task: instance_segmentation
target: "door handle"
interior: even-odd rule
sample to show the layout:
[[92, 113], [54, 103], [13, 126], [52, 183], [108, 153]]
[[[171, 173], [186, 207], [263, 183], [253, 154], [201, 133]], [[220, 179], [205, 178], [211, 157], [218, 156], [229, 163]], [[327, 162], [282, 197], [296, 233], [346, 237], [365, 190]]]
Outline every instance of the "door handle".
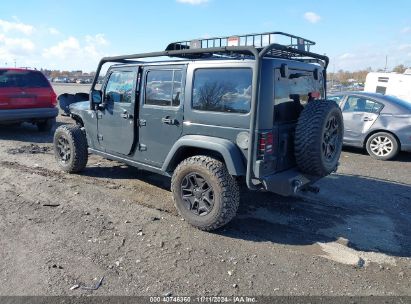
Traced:
[[131, 119], [133, 116], [132, 115], [127, 113], [127, 111], [125, 111], [121, 114], [120, 115], [121, 117], [125, 119]]
[[162, 119], [162, 123], [171, 125], [175, 125], [177, 122], [176, 120], [171, 118], [168, 116], [163, 118]]
[[364, 119], [362, 120], [367, 121], [373, 121], [373, 119], [368, 117], [364, 117]]

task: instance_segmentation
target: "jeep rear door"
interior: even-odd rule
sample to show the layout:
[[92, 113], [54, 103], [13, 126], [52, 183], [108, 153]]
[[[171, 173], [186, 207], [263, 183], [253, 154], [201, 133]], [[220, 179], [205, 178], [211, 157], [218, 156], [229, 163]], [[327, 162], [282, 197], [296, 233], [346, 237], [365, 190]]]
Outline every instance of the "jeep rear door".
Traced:
[[282, 171], [295, 166], [294, 147], [294, 136], [296, 124], [300, 114], [306, 104], [311, 101], [311, 94], [315, 92], [324, 98], [324, 88], [322, 74], [319, 72], [319, 77], [316, 81], [312, 70], [308, 70], [294, 68], [290, 68], [288, 75], [281, 77], [281, 69], [274, 69], [274, 109], [273, 122], [274, 146], [278, 148], [274, 150], [276, 162], [276, 171]]
[[97, 110], [97, 122], [98, 140], [102, 149], [107, 152], [126, 155], [130, 154], [133, 146], [135, 136], [134, 132], [135, 126], [135, 112], [136, 92], [138, 69], [137, 67], [126, 68], [111, 70], [108, 73], [107, 80], [103, 89], [103, 107]]
[[143, 162], [160, 168], [173, 145], [178, 139], [182, 133], [183, 115], [183, 91], [184, 76], [186, 70], [184, 66], [149, 66], [144, 68], [143, 73], [143, 87], [140, 102], [139, 125], [139, 160]]

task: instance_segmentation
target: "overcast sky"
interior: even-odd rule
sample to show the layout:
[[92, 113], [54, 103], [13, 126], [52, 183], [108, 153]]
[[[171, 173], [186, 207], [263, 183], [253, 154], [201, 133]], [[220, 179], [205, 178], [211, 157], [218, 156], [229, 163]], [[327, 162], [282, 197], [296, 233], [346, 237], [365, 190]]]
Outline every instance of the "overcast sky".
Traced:
[[385, 57], [388, 56], [388, 69], [400, 64], [411, 66], [411, 0], [376, 1], [366, 0], [300, 0], [296, 1], [256, 0], [183, 0], [117, 1], [77, 0], [63, 1], [29, 0], [0, 1], [0, 66], [14, 66], [14, 59], [21, 66], [41, 68], [79, 70], [90, 71], [95, 69], [99, 59], [104, 56], [163, 50], [169, 42], [204, 37], [272, 31], [284, 31], [316, 41], [317, 45], [311, 50], [329, 56], [331, 60], [329, 71], [342, 69], [353, 70], [370, 67], [374, 69], [383, 68], [385, 64]]

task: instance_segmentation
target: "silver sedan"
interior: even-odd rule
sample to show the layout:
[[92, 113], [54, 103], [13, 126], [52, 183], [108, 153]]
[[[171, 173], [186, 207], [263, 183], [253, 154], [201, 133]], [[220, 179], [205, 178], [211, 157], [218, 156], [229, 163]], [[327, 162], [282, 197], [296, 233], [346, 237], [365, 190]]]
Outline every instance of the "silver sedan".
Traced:
[[342, 110], [344, 121], [344, 145], [365, 148], [369, 155], [377, 159], [384, 160], [392, 159], [397, 155], [399, 151], [411, 151], [411, 103], [394, 97], [376, 93], [360, 92], [344, 92], [330, 95], [327, 98], [334, 100], [338, 103]]

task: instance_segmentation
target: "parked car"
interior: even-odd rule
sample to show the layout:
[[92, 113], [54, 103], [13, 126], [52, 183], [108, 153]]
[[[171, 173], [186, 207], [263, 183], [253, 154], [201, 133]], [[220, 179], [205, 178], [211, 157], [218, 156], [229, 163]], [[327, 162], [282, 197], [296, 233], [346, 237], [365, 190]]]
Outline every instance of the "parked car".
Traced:
[[[288, 34], [276, 32], [268, 33], [178, 42], [171, 43], [163, 52], [103, 58], [99, 63], [90, 94], [80, 102], [62, 102], [78, 126], [60, 126], [54, 134], [55, 158], [60, 168], [67, 172], [78, 172], [86, 167], [89, 152], [147, 170], [171, 177], [171, 187], [176, 208], [189, 224], [203, 230], [213, 230], [225, 225], [234, 217], [239, 205], [239, 181], [244, 181], [250, 190], [265, 190], [284, 195], [292, 195], [302, 190], [318, 190], [312, 186], [314, 182], [336, 170], [342, 146], [343, 122], [340, 108], [335, 102], [325, 100], [326, 84], [325, 77], [328, 57], [307, 51], [314, 42]], [[276, 35], [292, 41], [290, 45], [269, 44], [263, 46], [264, 41], [277, 41]], [[96, 86], [102, 66], [106, 63], [110, 64], [102, 85]], [[159, 63], [154, 57], [169, 57]], [[139, 61], [151, 57], [152, 61]]]
[[45, 76], [40, 72], [35, 70], [2, 68], [0, 71], [0, 124], [18, 124], [22, 122], [29, 122], [37, 125], [40, 131], [50, 131], [55, 123], [55, 119], [58, 114], [56, 94]]
[[68, 79], [65, 77], [56, 77], [54, 78], [53, 78], [52, 82], [59, 83], [68, 83]]
[[328, 98], [337, 102], [340, 106], [342, 110], [344, 121], [344, 145], [365, 148], [370, 156], [380, 160], [388, 160], [393, 158], [401, 151], [411, 151], [411, 103], [393, 96], [383, 95], [378, 93], [360, 92], [344, 92], [339, 94], [329, 95]]

